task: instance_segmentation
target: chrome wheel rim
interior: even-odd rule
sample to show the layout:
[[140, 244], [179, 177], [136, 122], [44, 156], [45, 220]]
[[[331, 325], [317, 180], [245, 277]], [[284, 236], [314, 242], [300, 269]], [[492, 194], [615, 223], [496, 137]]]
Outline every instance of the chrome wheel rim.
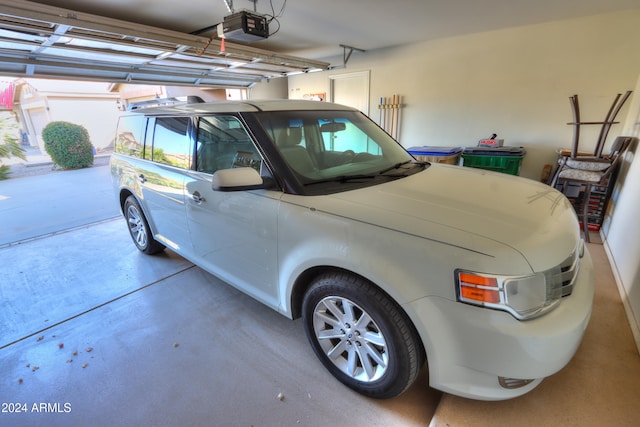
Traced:
[[388, 349], [386, 341], [380, 329], [367, 312], [352, 301], [342, 297], [330, 296], [321, 300], [314, 308], [313, 325], [316, 338], [325, 355], [341, 372], [356, 380], [364, 382], [372, 382], [381, 378], [388, 369]]
[[134, 240], [138, 246], [142, 248], [146, 247], [147, 241], [147, 235], [143, 217], [142, 216], [136, 207], [131, 205], [127, 210], [127, 220], [130, 232]]

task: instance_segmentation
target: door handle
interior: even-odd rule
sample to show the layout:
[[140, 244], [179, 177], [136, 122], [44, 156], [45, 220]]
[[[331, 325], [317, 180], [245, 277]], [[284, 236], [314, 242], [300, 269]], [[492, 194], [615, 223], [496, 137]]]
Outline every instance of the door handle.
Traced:
[[192, 199], [198, 204], [199, 204], [205, 201], [205, 198], [201, 196], [201, 194], [200, 193], [196, 191], [191, 196]]
[[146, 182], [146, 178], [143, 174], [139, 174], [137, 177], [137, 179], [140, 183], [144, 183]]

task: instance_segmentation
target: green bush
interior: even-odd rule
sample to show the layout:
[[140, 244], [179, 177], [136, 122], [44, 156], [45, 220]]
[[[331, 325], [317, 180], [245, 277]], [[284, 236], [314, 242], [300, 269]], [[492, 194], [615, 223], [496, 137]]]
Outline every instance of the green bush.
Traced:
[[54, 163], [65, 169], [85, 168], [91, 166], [94, 160], [93, 149], [88, 132], [83, 126], [61, 121], [58, 121], [47, 124], [41, 133], [45, 144], [45, 150], [50, 156]]

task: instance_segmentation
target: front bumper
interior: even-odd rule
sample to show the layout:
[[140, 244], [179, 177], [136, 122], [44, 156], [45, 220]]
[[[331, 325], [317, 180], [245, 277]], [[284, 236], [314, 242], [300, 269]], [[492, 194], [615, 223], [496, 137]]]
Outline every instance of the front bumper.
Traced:
[[[429, 368], [430, 385], [434, 388], [460, 396], [483, 400], [502, 400], [519, 396], [533, 389], [546, 377], [558, 372], [571, 360], [581, 341], [591, 314], [594, 292], [593, 269], [590, 253], [585, 249], [572, 294], [564, 298], [556, 309], [538, 318], [526, 321], [519, 321], [506, 312], [477, 307], [438, 297], [426, 297], [408, 304], [406, 310], [418, 319], [416, 326], [424, 342]], [[499, 378], [535, 380], [519, 388], [506, 388], [500, 385]]]

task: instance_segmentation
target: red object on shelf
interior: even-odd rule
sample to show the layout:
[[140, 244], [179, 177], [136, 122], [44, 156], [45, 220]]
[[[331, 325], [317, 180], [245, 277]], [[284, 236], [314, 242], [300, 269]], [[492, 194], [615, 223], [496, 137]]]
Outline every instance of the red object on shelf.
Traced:
[[[601, 225], [597, 224], [589, 223], [588, 225], [588, 229], [591, 231], [599, 231], [601, 227]], [[583, 227], [583, 223], [581, 222], [579, 222], [579, 224], [581, 228]]]

